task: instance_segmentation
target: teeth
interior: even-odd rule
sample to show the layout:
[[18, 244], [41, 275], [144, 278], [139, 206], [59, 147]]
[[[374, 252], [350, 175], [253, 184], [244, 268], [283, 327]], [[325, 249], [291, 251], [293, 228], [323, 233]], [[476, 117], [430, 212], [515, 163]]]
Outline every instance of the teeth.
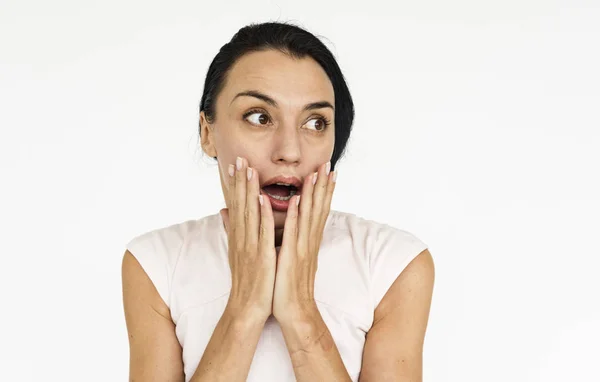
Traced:
[[276, 195], [273, 195], [265, 191], [266, 194], [275, 199], [283, 201], [287, 201], [291, 199], [292, 196], [296, 194], [296, 190], [290, 190], [290, 195], [285, 197], [280, 196]]
[[290, 184], [281, 182], [276, 182], [278, 183], [273, 183], [273, 184], [290, 187], [290, 194], [287, 196], [283, 196], [273, 195], [269, 193], [263, 189], [264, 192], [272, 198], [277, 200], [286, 201], [290, 200], [292, 196], [293, 196], [298, 193], [296, 192], [299, 190]]
[[268, 193], [267, 194], [274, 199], [280, 200], [283, 201], [287, 201], [291, 199], [292, 195], [291, 195], [287, 197], [283, 197], [275, 195], [272, 195]]

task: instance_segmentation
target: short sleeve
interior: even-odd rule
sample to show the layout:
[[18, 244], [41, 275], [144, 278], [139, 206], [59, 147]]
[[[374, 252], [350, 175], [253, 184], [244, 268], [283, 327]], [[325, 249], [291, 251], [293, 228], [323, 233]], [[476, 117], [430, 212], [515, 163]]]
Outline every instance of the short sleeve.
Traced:
[[177, 225], [150, 231], [135, 237], [126, 244], [126, 248], [138, 261], [154, 285], [166, 305], [170, 307], [170, 291], [171, 281], [174, 269], [183, 241], [183, 234]]
[[369, 259], [372, 300], [374, 303], [374, 309], [377, 307], [391, 286], [397, 278], [413, 259], [423, 251], [428, 248], [427, 244], [422, 241], [414, 235], [406, 231], [395, 228], [384, 224], [377, 232], [375, 243]]

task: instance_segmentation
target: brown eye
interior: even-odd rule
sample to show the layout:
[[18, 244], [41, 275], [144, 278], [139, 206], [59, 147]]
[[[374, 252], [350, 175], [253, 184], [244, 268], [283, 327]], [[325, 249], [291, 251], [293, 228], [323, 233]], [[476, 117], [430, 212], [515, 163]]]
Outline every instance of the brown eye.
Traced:
[[311, 130], [314, 130], [320, 132], [326, 129], [328, 124], [329, 124], [327, 121], [322, 118], [314, 118], [307, 122], [307, 125], [310, 125], [310, 122], [313, 122]]
[[258, 125], [263, 125], [268, 124], [269, 120], [269, 118], [265, 113], [261, 112], [251, 112], [253, 113], [247, 115], [246, 118], [247, 119], [252, 123]]
[[317, 119], [315, 123], [315, 126], [316, 130], [320, 130], [319, 131], [324, 129], [324, 124], [322, 120], [318, 119]]

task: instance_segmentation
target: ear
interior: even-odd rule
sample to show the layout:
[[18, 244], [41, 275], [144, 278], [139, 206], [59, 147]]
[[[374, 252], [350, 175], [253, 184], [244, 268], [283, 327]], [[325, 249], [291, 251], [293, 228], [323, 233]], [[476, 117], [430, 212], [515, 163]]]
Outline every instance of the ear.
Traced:
[[200, 132], [201, 146], [204, 152], [211, 157], [217, 157], [217, 152], [214, 143], [214, 138], [213, 129], [211, 125], [207, 122], [206, 117], [204, 111], [201, 111], [200, 116]]

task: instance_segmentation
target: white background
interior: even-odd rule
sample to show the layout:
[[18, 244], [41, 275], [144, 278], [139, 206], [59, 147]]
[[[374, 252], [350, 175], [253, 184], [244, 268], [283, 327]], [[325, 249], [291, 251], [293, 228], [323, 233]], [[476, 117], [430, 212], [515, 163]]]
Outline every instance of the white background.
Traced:
[[425, 382], [599, 381], [600, 333], [599, 280], [600, 178], [600, 1], [416, 1], [355, 3], [336, 1], [167, 2], [145, 1], [0, 1], [0, 302], [0, 381], [126, 381], [129, 350], [122, 305], [120, 266], [126, 243], [136, 235], [163, 226], [216, 213], [224, 204], [215, 163], [200, 152], [197, 132], [198, 108], [207, 67], [219, 48], [248, 22], [293, 21], [322, 37], [338, 59], [355, 100], [356, 117], [348, 154], [339, 164], [339, 181], [332, 207], [405, 229], [427, 242], [436, 262], [436, 283], [424, 354]]

